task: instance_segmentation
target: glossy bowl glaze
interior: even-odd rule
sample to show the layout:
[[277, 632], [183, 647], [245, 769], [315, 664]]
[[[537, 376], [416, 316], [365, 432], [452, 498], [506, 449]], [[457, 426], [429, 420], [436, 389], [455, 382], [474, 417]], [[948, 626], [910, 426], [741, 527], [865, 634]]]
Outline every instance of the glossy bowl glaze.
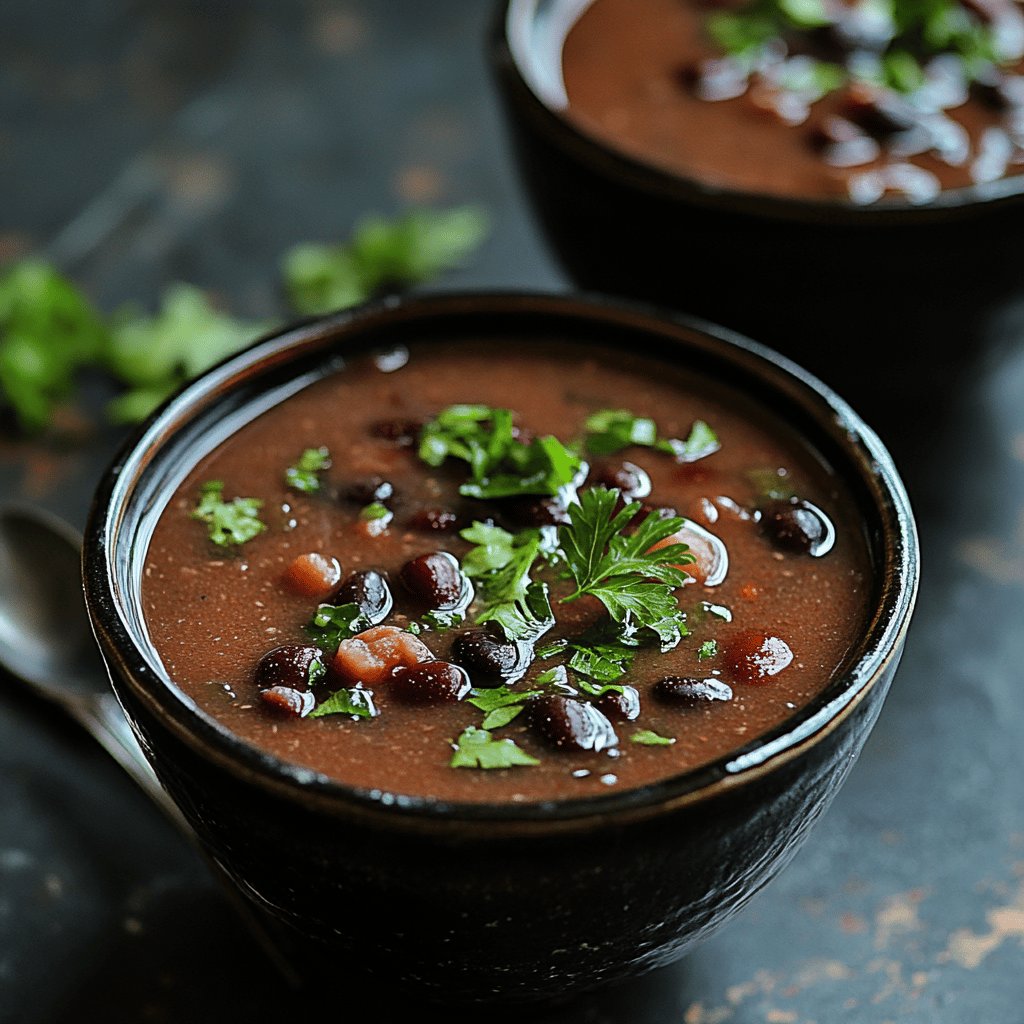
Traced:
[[[117, 693], [157, 773], [210, 854], [266, 923], [299, 974], [314, 980], [366, 971], [395, 988], [437, 1000], [548, 999], [637, 974], [672, 961], [735, 912], [788, 861], [849, 772], [881, 707], [904, 643], [919, 578], [916, 533], [905, 493], [884, 447], [844, 402], [798, 368], [758, 345], [702, 323], [590, 300], [531, 295], [446, 295], [373, 304], [286, 331], [227, 361], [186, 388], [144, 425], [100, 483], [85, 539], [84, 574], [89, 613]], [[172, 684], [147, 638], [140, 599], [142, 565], [154, 523], [185, 472], [241, 424], [339, 364], [346, 354], [395, 343], [468, 337], [497, 344], [526, 336], [568, 339], [650, 353], [751, 392], [786, 418], [848, 482], [864, 527], [874, 569], [870, 623], [842, 669], [822, 693], [783, 724], [719, 761], [640, 789], [539, 804], [460, 805], [350, 788], [307, 769], [281, 762], [240, 740], [202, 712]]]
[[566, 98], [561, 72], [561, 41], [589, 0], [501, 0], [490, 44], [490, 58], [512, 134], [520, 171], [548, 239], [570, 276], [583, 288], [648, 300], [693, 312], [752, 334], [825, 371], [835, 362], [841, 370], [828, 379], [842, 380], [840, 346], [854, 349], [860, 358], [882, 358], [892, 342], [930, 353], [936, 334], [967, 332], [1000, 301], [1024, 288], [1016, 260], [1024, 224], [1024, 175], [942, 193], [925, 206], [891, 198], [866, 207], [843, 199], [792, 198], [716, 187], [637, 160], [579, 129], [565, 115]]

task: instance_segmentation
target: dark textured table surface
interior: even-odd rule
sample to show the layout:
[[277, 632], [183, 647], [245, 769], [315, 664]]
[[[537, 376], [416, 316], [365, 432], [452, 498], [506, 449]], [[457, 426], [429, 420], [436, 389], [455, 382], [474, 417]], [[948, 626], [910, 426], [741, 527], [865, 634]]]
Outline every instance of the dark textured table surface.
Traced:
[[[449, 276], [446, 285], [566, 287], [532, 224], [512, 168], [481, 48], [491, 5], [478, 0], [356, 2], [257, 0], [82, 0], [75, 4], [5, 0], [0, 46], [0, 260], [38, 252], [55, 260], [108, 309], [129, 298], [152, 304], [165, 282], [185, 279], [215, 291], [239, 315], [281, 316], [276, 260], [294, 241], [342, 239], [364, 211], [396, 212], [411, 203], [481, 202], [493, 215], [494, 233], [470, 269]], [[885, 1024], [1020, 1024], [1024, 1017], [1024, 335], [1024, 304], [998, 309], [980, 329], [949, 339], [907, 331], [906, 347], [832, 367], [824, 354], [810, 361], [875, 424], [892, 448], [917, 506], [925, 564], [919, 609], [893, 693], [857, 769], [795, 862], [749, 909], [675, 969], [549, 1015], [522, 1010], [515, 1020], [697, 1024]], [[383, 1020], [367, 993], [345, 985], [343, 964], [316, 1005], [298, 1004], [280, 989], [194, 855], [97, 747], [0, 678], [0, 1021], [207, 1021], [311, 1019]], [[35, 501], [81, 524], [93, 483], [118, 442], [118, 432], [96, 425], [82, 442], [58, 446], [0, 440], [1, 495]], [[102, 382], [86, 382], [84, 405], [96, 412], [106, 395]], [[439, 1021], [493, 1014], [438, 1013]], [[408, 1007], [398, 1019], [433, 1019]]]

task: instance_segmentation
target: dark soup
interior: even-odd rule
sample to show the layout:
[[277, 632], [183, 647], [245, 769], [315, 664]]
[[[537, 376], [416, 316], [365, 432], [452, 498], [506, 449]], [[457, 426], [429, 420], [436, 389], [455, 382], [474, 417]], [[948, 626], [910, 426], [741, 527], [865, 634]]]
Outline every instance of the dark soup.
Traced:
[[172, 681], [209, 715], [258, 748], [358, 788], [469, 803], [566, 799], [651, 783], [723, 757], [781, 723], [826, 687], [863, 631], [872, 598], [867, 547], [852, 499], [828, 465], [784, 421], [753, 399], [669, 362], [574, 345], [457, 343], [362, 355], [248, 423], [195, 466], [164, 508], [147, 553], [142, 596], [149, 633]]
[[928, 203], [945, 190], [996, 180], [1024, 172], [1024, 13], [1014, 0], [940, 0], [925, 4], [910, 0], [739, 0], [724, 3], [693, 0], [593, 0], [569, 32], [562, 53], [568, 116], [582, 129], [637, 158], [716, 187], [795, 197], [841, 197], [866, 205], [890, 195], [916, 203]]

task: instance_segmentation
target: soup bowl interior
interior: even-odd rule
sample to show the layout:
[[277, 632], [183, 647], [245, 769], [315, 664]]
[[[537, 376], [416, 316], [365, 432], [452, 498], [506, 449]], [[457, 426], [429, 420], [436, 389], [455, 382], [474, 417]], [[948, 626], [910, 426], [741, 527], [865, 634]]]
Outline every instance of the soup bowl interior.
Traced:
[[[796, 367], [758, 345], [702, 323], [593, 300], [523, 295], [454, 295], [377, 303], [285, 331], [230, 359], [194, 382], [153, 416], [126, 447], [99, 487], [86, 536], [83, 572], [90, 617], [120, 700], [161, 781], [186, 815], [214, 863], [253, 907], [298, 972], [314, 980], [339, 959], [426, 996], [445, 1000], [543, 999], [636, 974], [673, 960], [739, 908], [786, 863], [845, 777], [876, 718], [902, 649], [917, 587], [917, 544], [907, 498], [889, 457], [876, 437], [839, 398]], [[756, 396], [783, 416], [848, 484], [873, 563], [868, 623], [834, 679], [791, 718], [708, 765], [639, 788], [592, 797], [526, 803], [463, 803], [351, 786], [259, 750], [225, 729], [174, 685], [149, 637], [140, 595], [147, 548], [157, 520], [178, 485], [201, 458], [256, 416], [329, 373], [342, 372], [351, 353], [464, 338], [493, 346], [526, 338], [577, 341], [673, 362], [684, 359], [695, 371]]]

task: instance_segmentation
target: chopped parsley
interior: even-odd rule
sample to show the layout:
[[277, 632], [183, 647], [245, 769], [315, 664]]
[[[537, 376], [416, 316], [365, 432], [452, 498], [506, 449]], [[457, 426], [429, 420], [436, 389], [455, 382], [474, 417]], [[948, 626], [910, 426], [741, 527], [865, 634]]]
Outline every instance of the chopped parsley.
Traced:
[[539, 760], [526, 753], [511, 738], [495, 739], [488, 730], [469, 726], [453, 745], [454, 752], [449, 765], [454, 768], [462, 767], [486, 769], [502, 769], [518, 766], [531, 766], [539, 764]]
[[717, 436], [710, 426], [702, 420], [695, 421], [686, 440], [660, 437], [654, 419], [639, 417], [627, 410], [619, 409], [604, 409], [591, 414], [585, 424], [587, 449], [592, 453], [602, 455], [613, 454], [633, 445], [646, 447], [673, 455], [679, 462], [692, 462], [718, 451], [720, 446]]
[[237, 497], [227, 503], [223, 499], [224, 485], [222, 481], [214, 480], [202, 484], [199, 501], [190, 516], [207, 524], [210, 541], [219, 546], [241, 545], [263, 532], [267, 527], [259, 518], [259, 511], [264, 503], [260, 499]]
[[694, 561], [686, 544], [673, 544], [651, 551], [652, 546], [677, 532], [684, 525], [681, 518], [649, 515], [630, 533], [625, 532], [641, 511], [640, 502], [632, 502], [616, 514], [620, 495], [617, 489], [597, 487], [585, 491], [569, 509], [570, 523], [559, 528], [559, 545], [577, 589], [562, 601], [569, 602], [588, 594], [601, 601], [613, 622], [623, 633], [629, 635], [647, 628], [657, 634], [664, 650], [674, 646], [686, 632], [685, 615], [679, 608], [673, 591], [687, 581], [688, 575], [677, 566]]
[[324, 446], [305, 449], [300, 456], [295, 465], [287, 467], [285, 471], [285, 482], [292, 489], [307, 493], [314, 493], [320, 490], [321, 484], [320, 474], [331, 466], [331, 456], [328, 448]]
[[347, 715], [355, 719], [367, 719], [379, 716], [379, 711], [376, 707], [373, 698], [373, 692], [359, 687], [340, 689], [329, 696], [310, 713], [309, 717], [314, 718], [337, 714]]
[[493, 688], [474, 689], [466, 701], [486, 713], [481, 726], [486, 730], [493, 730], [507, 725], [521, 713], [527, 701], [542, 694], [542, 690], [512, 691], [506, 685]]
[[571, 489], [585, 473], [585, 463], [553, 436], [536, 437], [526, 445], [516, 438], [511, 411], [482, 405], [452, 405], [441, 411], [422, 428], [418, 450], [420, 458], [430, 466], [439, 467], [450, 457], [464, 461], [469, 465], [470, 479], [459, 487], [462, 495], [479, 499], [529, 495], [569, 496]]
[[714, 638], [703, 642], [700, 646], [697, 652], [698, 661], [704, 661], [716, 657], [719, 652], [718, 643]]
[[370, 623], [362, 613], [359, 605], [352, 603], [337, 605], [323, 603], [318, 606], [311, 622], [306, 628], [307, 634], [323, 647], [336, 649], [342, 641], [350, 638], [370, 627]]
[[445, 210], [417, 210], [394, 220], [372, 217], [359, 222], [347, 244], [337, 245], [304, 244], [292, 248], [284, 257], [283, 268], [286, 288], [293, 307], [297, 312], [308, 315], [322, 314], [362, 302], [383, 290], [418, 283], [461, 265], [483, 241], [489, 230], [487, 215], [477, 207], [464, 206]]
[[633, 733], [630, 738], [632, 743], [648, 746], [666, 746], [674, 744], [676, 740], [675, 738], [662, 736], [651, 730], [644, 729]]
[[551, 608], [547, 583], [539, 582], [531, 582], [527, 587], [522, 599], [496, 604], [489, 607], [476, 618], [478, 622], [494, 621], [501, 625], [507, 638], [513, 642], [524, 643], [533, 643], [553, 626], [555, 621]]

